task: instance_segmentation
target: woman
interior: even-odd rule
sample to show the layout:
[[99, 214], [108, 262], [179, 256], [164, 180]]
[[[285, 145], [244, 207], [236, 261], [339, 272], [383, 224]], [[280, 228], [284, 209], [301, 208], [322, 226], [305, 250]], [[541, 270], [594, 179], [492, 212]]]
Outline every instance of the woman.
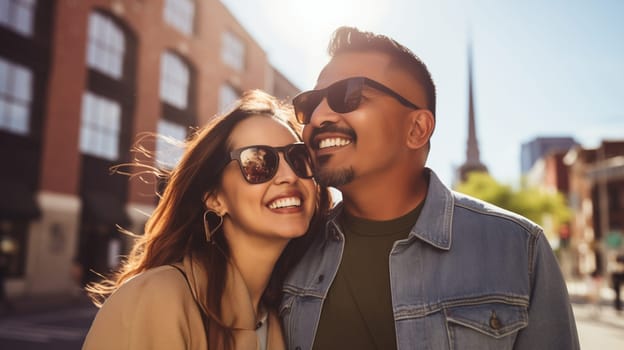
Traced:
[[320, 189], [313, 181], [309, 156], [295, 126], [293, 112], [265, 93], [256, 90], [246, 93], [231, 112], [214, 119], [190, 141], [179, 164], [171, 173], [160, 202], [145, 227], [145, 234], [140, 238], [115, 279], [92, 287], [89, 291], [100, 297], [108, 297], [96, 316], [82, 349], [285, 349], [276, 311], [281, 295], [281, 284], [288, 270], [301, 255], [315, 223], [320, 222], [330, 203], [327, 188]]

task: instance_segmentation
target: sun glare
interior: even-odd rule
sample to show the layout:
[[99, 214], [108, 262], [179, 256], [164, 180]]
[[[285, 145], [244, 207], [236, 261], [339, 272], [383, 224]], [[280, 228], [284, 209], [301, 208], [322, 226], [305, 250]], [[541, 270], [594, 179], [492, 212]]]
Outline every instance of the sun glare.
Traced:
[[326, 0], [306, 1], [298, 0], [294, 1], [282, 0], [270, 0], [272, 8], [289, 18], [289, 22], [297, 27], [298, 30], [309, 31], [313, 32], [320, 31], [332, 30], [341, 25], [350, 25], [368, 28], [376, 24], [376, 22], [383, 17], [384, 10], [386, 5], [378, 1], [370, 0], [347, 0], [343, 1], [333, 0]]
[[336, 28], [344, 25], [357, 27], [364, 30], [374, 31], [378, 29], [388, 12], [391, 1], [381, 2], [373, 0], [318, 0], [314, 1], [292, 0], [268, 0], [264, 9], [271, 12], [272, 26], [278, 29], [280, 40], [291, 49], [292, 59], [286, 60], [282, 57], [277, 59], [283, 60], [281, 67], [287, 72], [295, 70], [303, 88], [308, 88], [312, 87], [321, 68], [327, 62], [326, 47], [332, 33]]

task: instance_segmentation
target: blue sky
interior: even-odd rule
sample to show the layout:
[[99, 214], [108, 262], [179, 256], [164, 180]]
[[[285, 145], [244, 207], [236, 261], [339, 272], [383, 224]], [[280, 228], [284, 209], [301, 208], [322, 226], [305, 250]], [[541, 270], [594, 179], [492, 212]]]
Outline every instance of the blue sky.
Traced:
[[477, 130], [482, 160], [496, 179], [513, 184], [520, 178], [520, 148], [522, 143], [539, 136], [572, 136], [585, 147], [596, 147], [602, 139], [624, 139], [624, 1], [616, 0], [441, 0], [433, 1], [411, 0], [314, 0], [221, 0], [265, 50], [272, 64], [300, 88], [306, 90], [314, 86], [318, 72], [327, 62], [326, 46], [333, 30], [343, 24], [391, 36], [408, 47], [424, 60], [431, 72], [438, 90], [437, 123], [428, 164], [449, 184], [453, 179], [453, 168], [464, 162], [467, 131], [467, 44], [472, 41]]

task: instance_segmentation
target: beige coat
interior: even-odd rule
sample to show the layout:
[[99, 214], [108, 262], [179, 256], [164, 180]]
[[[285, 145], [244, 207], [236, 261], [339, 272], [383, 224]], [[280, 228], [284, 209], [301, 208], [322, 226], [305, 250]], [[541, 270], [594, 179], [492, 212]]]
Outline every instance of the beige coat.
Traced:
[[[177, 265], [184, 269], [192, 287], [192, 292], [181, 273], [171, 266], [162, 266], [145, 271], [126, 282], [108, 298], [96, 316], [83, 345], [83, 350], [110, 349], [120, 350], [125, 349], [139, 350], [144, 349], [163, 350], [192, 349], [203, 350], [208, 349], [201, 316], [194, 297], [205, 298], [207, 287], [206, 273], [202, 267], [187, 258], [183, 263]], [[222, 304], [224, 322], [236, 328], [245, 329], [234, 331], [235, 350], [251, 350], [259, 348], [255, 328], [256, 320], [248, 290], [238, 270], [231, 265], [228, 272], [228, 278]], [[274, 312], [269, 312], [267, 349], [284, 350], [285, 346], [278, 318]]]

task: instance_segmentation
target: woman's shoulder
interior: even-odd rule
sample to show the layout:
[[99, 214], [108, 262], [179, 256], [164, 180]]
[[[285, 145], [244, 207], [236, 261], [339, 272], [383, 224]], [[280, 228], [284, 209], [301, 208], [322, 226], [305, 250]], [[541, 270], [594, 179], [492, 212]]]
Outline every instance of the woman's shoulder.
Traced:
[[121, 348], [125, 349], [146, 348], [160, 349], [183, 348], [184, 342], [191, 338], [194, 333], [203, 334], [203, 328], [200, 314], [188, 285], [182, 273], [172, 266], [166, 265], [147, 270], [131, 278], [118, 288], [106, 301], [97, 314], [86, 339], [84, 349], [104, 349]]
[[182, 295], [190, 292], [189, 288], [182, 273], [174, 267], [170, 265], [161, 266], [149, 269], [131, 278], [122, 284], [108, 299], [122, 298], [138, 296], [142, 298], [165, 296], [169, 297]]
[[123, 284], [121, 288], [144, 288], [147, 286], [152, 287], [156, 285], [161, 285], [165, 286], [170, 285], [179, 285], [175, 282], [185, 282], [184, 277], [178, 269], [171, 265], [164, 265], [146, 270], [132, 277]]
[[184, 314], [196, 307], [192, 294], [184, 277], [177, 269], [169, 265], [165, 265], [147, 270], [133, 277], [120, 286], [113, 294], [109, 296], [98, 313], [97, 318], [115, 322], [120, 322], [119, 326], [129, 326], [136, 322], [137, 318], [154, 317], [161, 315], [170, 314], [173, 318], [175, 314]]

